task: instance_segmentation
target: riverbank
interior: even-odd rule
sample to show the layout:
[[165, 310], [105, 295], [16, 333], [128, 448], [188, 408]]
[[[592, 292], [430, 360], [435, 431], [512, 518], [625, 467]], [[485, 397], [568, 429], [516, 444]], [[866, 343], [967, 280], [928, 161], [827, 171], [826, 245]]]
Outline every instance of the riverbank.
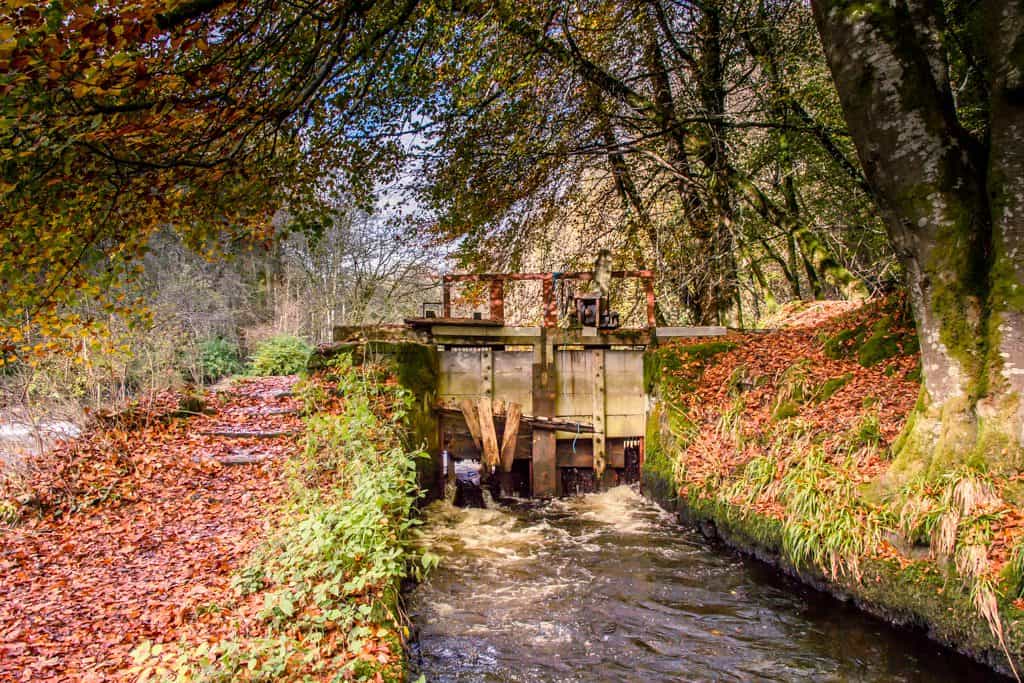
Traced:
[[96, 425], [79, 440], [59, 450], [19, 510], [20, 521], [0, 532], [4, 572], [0, 573], [0, 631], [3, 637], [0, 680], [37, 680], [49, 677], [76, 680], [323, 680], [334, 679], [405, 681], [404, 621], [399, 605], [400, 586], [430, 564], [430, 557], [412, 548], [413, 505], [419, 497], [416, 449], [409, 446], [405, 421], [413, 399], [381, 366], [370, 363], [354, 369], [346, 355], [312, 379], [262, 378], [243, 380], [206, 399], [202, 410], [179, 411], [180, 397], [166, 397], [158, 408], [128, 420]]
[[1020, 481], [962, 467], [935, 481], [915, 480], [892, 492], [879, 485], [891, 465], [891, 454], [920, 391], [916, 338], [902, 302], [888, 299], [856, 310], [793, 310], [789, 326], [762, 334], [734, 334], [698, 343], [666, 345], [648, 353], [644, 377], [655, 403], [648, 424], [643, 480], [645, 492], [709, 534], [893, 623], [923, 629], [932, 638], [1008, 675], [1020, 670], [1024, 652], [1024, 604], [1021, 599], [1024, 559]]

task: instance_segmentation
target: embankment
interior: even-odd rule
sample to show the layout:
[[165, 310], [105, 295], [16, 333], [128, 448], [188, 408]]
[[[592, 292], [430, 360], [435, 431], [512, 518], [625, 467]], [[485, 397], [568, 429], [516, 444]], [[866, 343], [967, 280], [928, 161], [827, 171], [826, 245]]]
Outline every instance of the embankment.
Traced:
[[667, 345], [648, 351], [644, 376], [654, 403], [648, 423], [643, 479], [644, 492], [698, 527], [810, 584], [896, 624], [923, 629], [929, 636], [1008, 675], [1020, 670], [1024, 651], [1024, 603], [1022, 595], [1021, 492], [1019, 481], [964, 467], [931, 481], [916, 480], [893, 492], [877, 484], [890, 465], [890, 455], [920, 392], [917, 343], [902, 301], [890, 300], [832, 314], [827, 310], [794, 311], [789, 326], [761, 334], [734, 334], [697, 343]]
[[0, 680], [368, 680], [405, 681], [405, 621], [398, 601], [403, 581], [417, 578], [432, 560], [411, 544], [424, 471], [422, 446], [431, 439], [423, 383], [402, 374], [391, 355], [360, 348], [336, 355], [309, 378], [245, 378], [180, 410], [182, 397], [170, 394], [123, 415], [98, 420], [79, 440], [62, 445], [36, 463], [30, 480], [0, 482], [0, 500], [11, 524], [0, 527], [0, 655]]

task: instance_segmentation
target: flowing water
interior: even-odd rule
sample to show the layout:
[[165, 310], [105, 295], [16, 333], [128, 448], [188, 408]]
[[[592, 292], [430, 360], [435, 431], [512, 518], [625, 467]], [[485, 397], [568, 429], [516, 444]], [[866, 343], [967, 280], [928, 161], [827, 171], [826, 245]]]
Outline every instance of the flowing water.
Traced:
[[712, 544], [628, 487], [620, 487], [604, 493], [546, 503], [524, 503], [488, 509], [458, 509], [440, 501], [429, 507], [424, 542], [443, 559], [440, 567], [411, 594], [410, 609], [420, 634], [412, 657], [428, 681], [502, 682], [771, 680], [782, 681], [993, 681], [993, 673], [918, 636], [896, 629], [781, 576], [768, 567]]

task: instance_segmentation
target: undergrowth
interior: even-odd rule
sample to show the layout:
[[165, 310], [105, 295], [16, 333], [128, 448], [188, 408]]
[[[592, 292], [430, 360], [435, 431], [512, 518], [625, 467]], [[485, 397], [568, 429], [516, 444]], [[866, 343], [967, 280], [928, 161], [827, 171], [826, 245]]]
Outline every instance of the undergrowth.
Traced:
[[299, 338], [289, 335], [280, 335], [266, 340], [257, 345], [249, 365], [249, 373], [257, 376], [290, 375], [299, 373], [306, 369], [307, 363], [312, 352], [312, 348]]
[[[401, 446], [402, 420], [411, 397], [404, 389], [374, 381], [342, 355], [331, 370], [345, 396], [340, 413], [309, 415], [303, 448], [286, 466], [292, 496], [282, 513], [282, 528], [266, 541], [232, 582], [238, 598], [237, 617], [250, 623], [233, 638], [191, 646], [183, 644], [175, 650], [154, 655], [152, 644], [144, 643], [135, 649], [136, 673], [155, 671], [167, 680], [194, 681], [404, 680], [403, 633], [407, 625], [398, 600], [402, 580], [422, 578], [438, 559], [416, 549], [411, 542], [416, 521], [413, 506], [421, 495], [416, 476], [416, 460], [425, 454], [407, 451]], [[310, 401], [322, 401], [323, 388], [307, 384]], [[244, 606], [253, 604], [250, 596], [261, 598], [262, 606], [255, 614], [246, 613]]]

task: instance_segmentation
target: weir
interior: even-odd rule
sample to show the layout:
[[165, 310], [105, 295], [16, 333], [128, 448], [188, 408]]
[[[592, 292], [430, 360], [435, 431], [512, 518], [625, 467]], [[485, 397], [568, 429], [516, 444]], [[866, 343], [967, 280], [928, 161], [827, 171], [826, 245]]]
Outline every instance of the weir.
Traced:
[[[724, 327], [670, 327], [657, 325], [652, 271], [609, 271], [599, 258], [594, 272], [552, 273], [499, 273], [444, 276], [441, 311], [425, 310], [422, 317], [406, 319], [404, 326], [335, 329], [335, 342], [373, 339], [426, 345], [436, 356], [436, 382], [431, 403], [431, 418], [436, 421], [435, 480], [445, 477], [454, 484], [456, 462], [480, 462], [480, 478], [503, 496], [547, 498], [597, 491], [640, 480], [649, 403], [644, 386], [644, 350], [672, 338], [716, 336], [727, 333]], [[517, 326], [505, 324], [505, 290], [510, 282], [535, 281], [541, 282], [541, 326]], [[619, 327], [619, 314], [610, 307], [609, 285], [612, 279], [637, 280], [646, 300], [646, 326]], [[485, 286], [489, 296], [488, 315], [452, 316], [452, 287], [465, 283]], [[595, 283], [595, 291], [569, 297], [565, 292], [579, 283]], [[401, 362], [423, 362], [420, 355], [413, 355]]]

